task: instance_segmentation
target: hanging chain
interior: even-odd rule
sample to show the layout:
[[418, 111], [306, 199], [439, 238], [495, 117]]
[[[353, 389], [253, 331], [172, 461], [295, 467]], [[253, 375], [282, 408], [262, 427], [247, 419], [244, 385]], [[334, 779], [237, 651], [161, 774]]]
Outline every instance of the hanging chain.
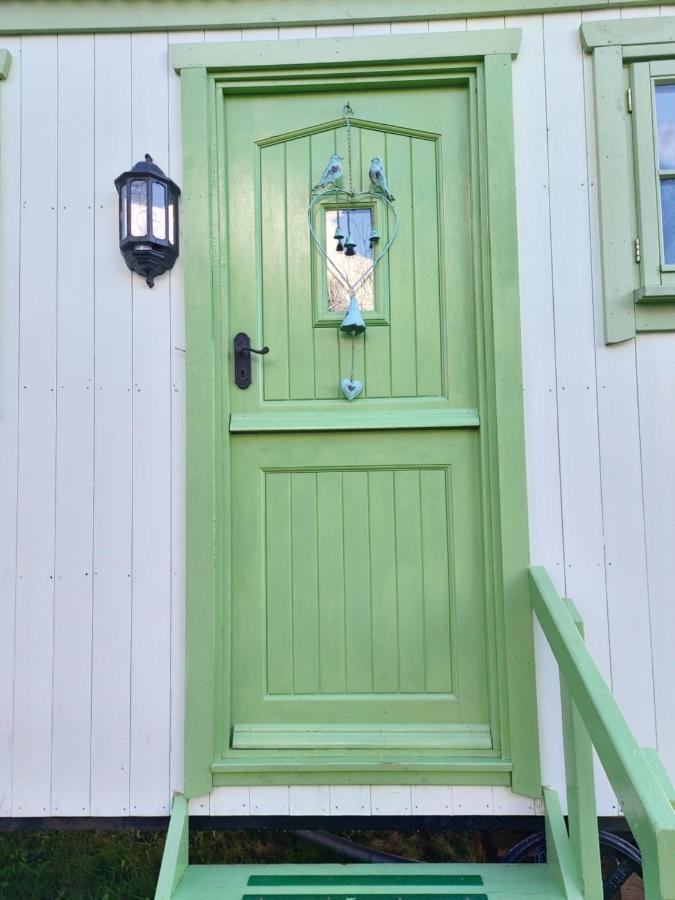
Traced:
[[[352, 151], [351, 134], [351, 127], [349, 117], [353, 112], [350, 106], [349, 101], [343, 108], [343, 115], [347, 132], [347, 157], [348, 165], [349, 187], [350, 198], [353, 197]], [[351, 231], [350, 204], [347, 207], [347, 236], [351, 241]]]
[[351, 130], [351, 126], [349, 118], [353, 113], [349, 101], [343, 108], [343, 115], [345, 122], [347, 133], [347, 148], [349, 183], [349, 191], [352, 196], [354, 192], [353, 185], [352, 158]]

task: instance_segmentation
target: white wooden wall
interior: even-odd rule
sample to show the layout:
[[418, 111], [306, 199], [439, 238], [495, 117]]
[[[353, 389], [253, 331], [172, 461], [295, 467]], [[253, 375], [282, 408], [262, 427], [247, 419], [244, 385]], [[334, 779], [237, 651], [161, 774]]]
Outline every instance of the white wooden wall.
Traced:
[[[675, 656], [671, 649], [675, 625], [675, 414], [675, 334], [651, 335], [608, 349], [601, 336], [591, 71], [577, 41], [581, 13], [472, 20], [192, 33], [1, 38], [14, 57], [9, 78], [0, 87], [0, 814], [7, 816], [112, 816], [165, 814], [182, 778], [184, 535], [184, 397], [183, 300], [181, 264], [151, 290], [127, 271], [117, 249], [117, 200], [112, 179], [146, 152], [181, 182], [179, 80], [167, 63], [167, 44], [176, 41], [225, 41], [511, 27], [523, 28], [522, 50], [514, 68], [525, 399], [532, 562], [546, 564], [560, 590], [574, 599], [583, 614], [592, 651], [641, 743], [657, 747], [675, 778]], [[502, 788], [325, 787], [224, 788], [192, 803], [193, 810], [218, 814], [474, 814], [535, 812], [538, 807]], [[538, 639], [539, 693], [545, 783], [562, 787], [559, 712], [554, 664]], [[600, 778], [599, 812], [617, 812], [611, 792]], [[623, 14], [659, 15], [658, 7]]]

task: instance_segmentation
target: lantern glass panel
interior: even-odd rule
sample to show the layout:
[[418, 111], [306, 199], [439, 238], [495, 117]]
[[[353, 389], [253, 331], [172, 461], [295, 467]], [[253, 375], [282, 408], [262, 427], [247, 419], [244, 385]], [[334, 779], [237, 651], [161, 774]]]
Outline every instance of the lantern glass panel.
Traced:
[[168, 208], [168, 239], [171, 245], [175, 245], [175, 210], [176, 204], [174, 195], [170, 192], [170, 200]]
[[120, 235], [122, 240], [126, 239], [127, 235], [127, 190], [126, 186], [123, 186], [120, 192]]
[[166, 240], [166, 198], [164, 185], [157, 182], [152, 182], [152, 231], [155, 238], [162, 240]]
[[133, 180], [130, 185], [130, 201], [131, 205], [130, 228], [131, 235], [137, 237], [145, 236], [147, 232], [147, 186], [145, 181]]

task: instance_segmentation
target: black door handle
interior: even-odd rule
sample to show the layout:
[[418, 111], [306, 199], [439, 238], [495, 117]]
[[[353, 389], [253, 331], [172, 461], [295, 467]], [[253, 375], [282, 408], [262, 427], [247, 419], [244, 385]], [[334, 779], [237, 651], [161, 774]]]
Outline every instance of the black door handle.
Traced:
[[234, 349], [234, 365], [235, 383], [241, 389], [245, 389], [249, 387], [251, 383], [251, 359], [250, 354], [255, 353], [261, 355], [265, 355], [269, 353], [269, 347], [264, 346], [260, 349], [255, 349], [251, 347], [250, 337], [245, 332], [240, 332], [235, 336], [233, 341]]

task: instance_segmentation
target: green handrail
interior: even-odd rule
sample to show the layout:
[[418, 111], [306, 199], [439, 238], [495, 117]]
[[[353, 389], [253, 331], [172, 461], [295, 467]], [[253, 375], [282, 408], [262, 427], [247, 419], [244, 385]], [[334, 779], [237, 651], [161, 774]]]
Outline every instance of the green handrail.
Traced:
[[[592, 658], [569, 610], [570, 603], [561, 599], [544, 567], [531, 567], [530, 572], [532, 606], [560, 669], [561, 679], [568, 690], [572, 705], [583, 723], [620, 803], [626, 819], [640, 848], [643, 859], [643, 880], [647, 900], [675, 900], [675, 812], [671, 803], [672, 787], [664, 782], [663, 773], [657, 774], [648, 757], [636, 741], [608, 687]], [[577, 866], [582, 869], [581, 860], [577, 859]]]

